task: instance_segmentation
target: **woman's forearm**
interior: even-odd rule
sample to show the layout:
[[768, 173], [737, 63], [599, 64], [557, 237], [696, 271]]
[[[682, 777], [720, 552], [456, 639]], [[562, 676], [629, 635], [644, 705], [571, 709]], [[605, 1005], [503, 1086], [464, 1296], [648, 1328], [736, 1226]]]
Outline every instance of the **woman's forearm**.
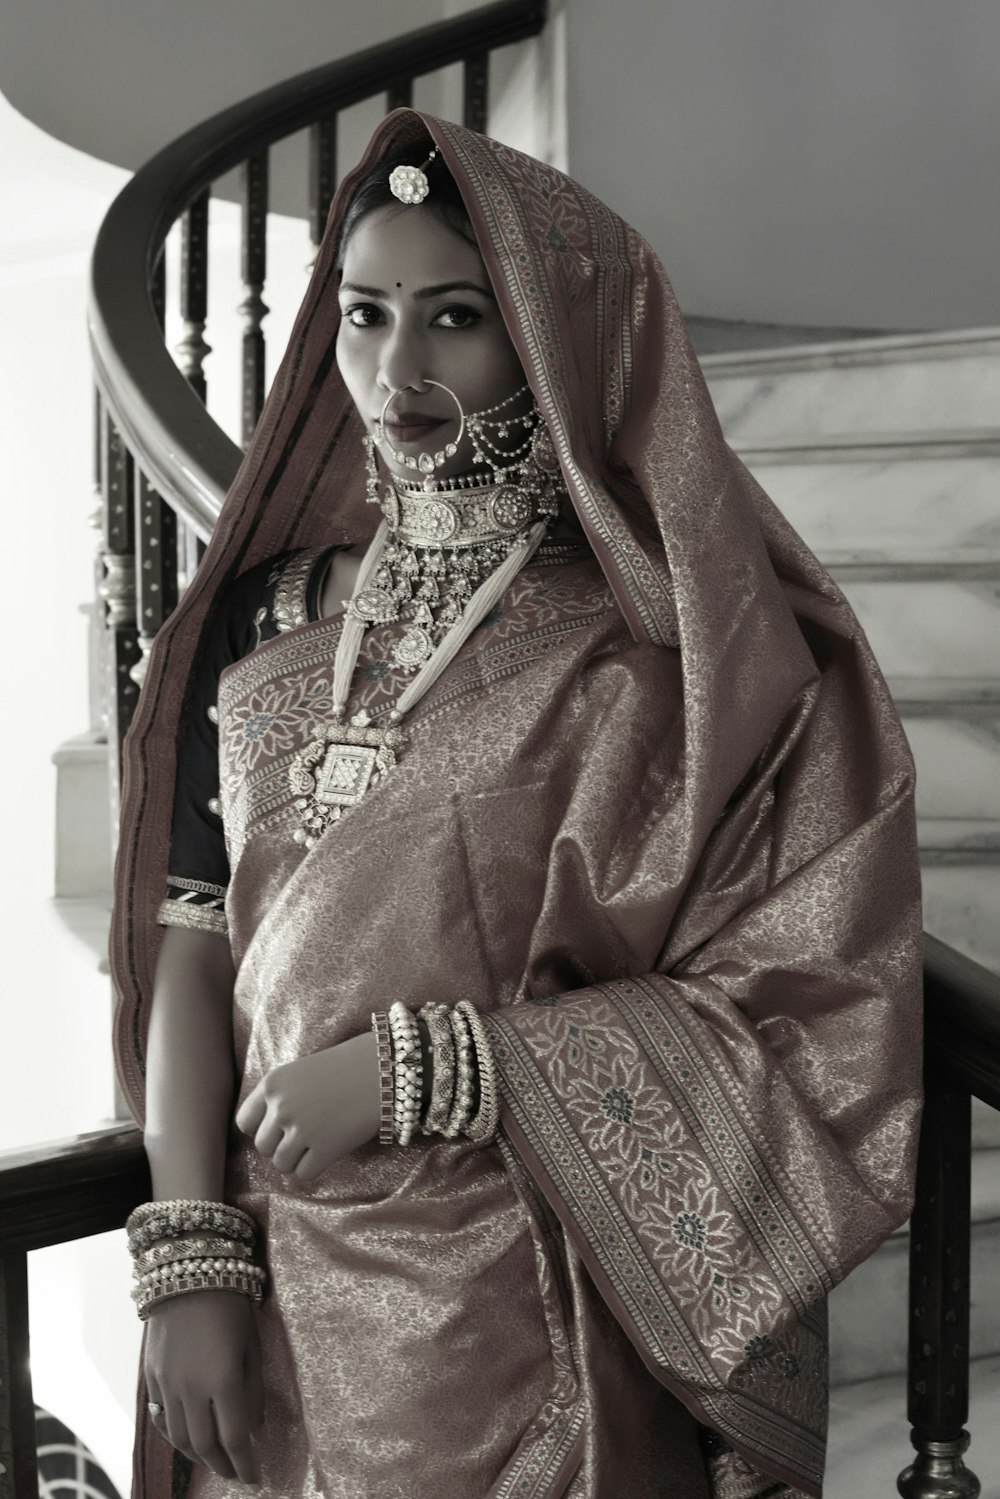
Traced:
[[227, 1138], [235, 1102], [235, 1072], [232, 1038], [232, 993], [234, 973], [228, 941], [213, 934], [172, 927], [166, 929], [157, 965], [147, 1047], [147, 1106], [145, 1145], [151, 1171], [154, 1199], [222, 1199]]

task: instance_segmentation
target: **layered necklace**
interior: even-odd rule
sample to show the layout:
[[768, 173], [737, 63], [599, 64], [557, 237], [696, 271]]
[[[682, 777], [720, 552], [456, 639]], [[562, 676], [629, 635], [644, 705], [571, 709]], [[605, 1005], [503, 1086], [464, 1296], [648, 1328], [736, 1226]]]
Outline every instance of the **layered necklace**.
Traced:
[[[368, 501], [379, 505], [384, 517], [362, 563], [346, 610], [334, 661], [331, 721], [294, 759], [288, 774], [301, 824], [293, 836], [308, 849], [390, 771], [408, 737], [400, 724], [407, 713], [423, 698], [541, 544], [560, 506], [559, 462], [537, 407], [519, 416], [504, 411], [525, 396], [527, 387], [497, 406], [462, 418], [473, 444], [473, 472], [455, 479], [436, 481], [432, 454], [431, 465], [406, 462], [418, 470], [413, 482], [379, 478], [372, 439], [368, 437]], [[366, 631], [376, 626], [397, 622], [405, 626], [390, 655], [395, 666], [414, 678], [379, 723], [364, 709], [345, 721], [353, 675]]]

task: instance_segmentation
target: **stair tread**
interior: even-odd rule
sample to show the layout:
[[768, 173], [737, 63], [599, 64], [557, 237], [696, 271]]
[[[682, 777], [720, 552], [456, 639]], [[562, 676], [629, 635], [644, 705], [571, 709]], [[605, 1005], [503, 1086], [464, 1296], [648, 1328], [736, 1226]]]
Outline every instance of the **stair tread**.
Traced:
[[738, 377], [748, 374], [833, 368], [870, 367], [885, 363], [903, 363], [933, 359], [959, 359], [965, 356], [1000, 355], [1000, 328], [988, 327], [913, 334], [894, 334], [822, 343], [808, 343], [771, 349], [728, 351], [702, 355], [700, 362], [711, 380]]

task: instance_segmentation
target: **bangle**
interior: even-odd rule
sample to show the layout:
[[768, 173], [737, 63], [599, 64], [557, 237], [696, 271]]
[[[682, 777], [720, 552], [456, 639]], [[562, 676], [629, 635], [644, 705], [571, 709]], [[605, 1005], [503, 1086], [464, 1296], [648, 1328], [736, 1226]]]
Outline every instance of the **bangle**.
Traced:
[[223, 1203], [200, 1200], [150, 1201], [137, 1207], [130, 1215], [126, 1223], [129, 1248], [134, 1255], [151, 1248], [160, 1239], [175, 1239], [185, 1232], [206, 1230], [239, 1240], [252, 1247], [256, 1239], [256, 1226], [253, 1219], [239, 1208]]
[[136, 1277], [136, 1283], [130, 1295], [138, 1301], [149, 1287], [160, 1284], [166, 1284], [195, 1275], [219, 1273], [239, 1273], [263, 1283], [266, 1271], [244, 1259], [236, 1257], [225, 1259], [180, 1259], [152, 1270]]
[[394, 1121], [396, 1138], [401, 1145], [409, 1145], [419, 1120], [422, 1095], [422, 1053], [418, 1026], [415, 1018], [401, 1001], [395, 1001], [388, 1012], [393, 1046], [394, 1094]]
[[445, 1138], [454, 1139], [466, 1127], [471, 1116], [474, 1099], [475, 1075], [474, 1046], [468, 1020], [457, 1007], [450, 1012], [449, 1019], [455, 1044], [456, 1058], [455, 1088], [453, 1106], [446, 1125], [442, 1131]]
[[455, 1046], [447, 1006], [442, 1003], [429, 1003], [420, 1010], [420, 1017], [427, 1025], [430, 1038], [432, 1062], [432, 1083], [430, 1100], [422, 1128], [424, 1134], [442, 1131], [448, 1123], [454, 1099], [455, 1085]]
[[193, 1274], [181, 1279], [155, 1285], [145, 1290], [137, 1301], [137, 1312], [140, 1320], [147, 1320], [150, 1308], [157, 1303], [177, 1296], [205, 1290], [224, 1289], [237, 1291], [247, 1296], [257, 1306], [262, 1300], [262, 1285], [258, 1279], [240, 1272], [225, 1271]]
[[379, 1070], [380, 1112], [379, 1143], [383, 1145], [392, 1145], [394, 1138], [394, 1086], [392, 1040], [388, 1015], [384, 1012], [373, 1012], [371, 1018], [373, 1030], [376, 1038]]
[[186, 1256], [202, 1258], [206, 1255], [241, 1258], [247, 1254], [247, 1246], [233, 1239], [197, 1237], [178, 1237], [180, 1238], [159, 1244], [137, 1256], [135, 1260], [135, 1273], [148, 1271], [162, 1264], [175, 1261]]
[[470, 1000], [463, 1000], [455, 1007], [468, 1023], [475, 1051], [475, 1060], [479, 1090], [478, 1109], [465, 1126], [465, 1132], [469, 1139], [478, 1142], [490, 1139], [495, 1135], [499, 1119], [499, 1098], [494, 1060], [488, 1035], [479, 1012]]

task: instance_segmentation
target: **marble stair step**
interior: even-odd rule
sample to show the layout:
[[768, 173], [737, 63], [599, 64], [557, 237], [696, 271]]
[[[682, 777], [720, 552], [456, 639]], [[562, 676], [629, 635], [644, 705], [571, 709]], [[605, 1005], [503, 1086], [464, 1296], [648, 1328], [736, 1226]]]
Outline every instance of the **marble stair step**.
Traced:
[[977, 578], [925, 578], [915, 569], [897, 566], [880, 577], [859, 576], [856, 568], [832, 568], [833, 576], [848, 598], [884, 672], [891, 681], [897, 678], [997, 679], [1000, 635], [1000, 564], [993, 569], [995, 576]]
[[924, 929], [1000, 976], [1000, 862], [973, 862], [967, 859], [960, 862], [924, 861], [922, 871]]
[[806, 345], [794, 348], [703, 356], [701, 362], [728, 441], [735, 444], [850, 432], [859, 434], [898, 429], [944, 432], [956, 429], [996, 428], [1000, 403], [1000, 328]]
[[[905, 1373], [907, 1356], [909, 1230], [905, 1227], [895, 1233], [830, 1296], [831, 1384], [839, 1384], [886, 1375]], [[1000, 1280], [1000, 1149], [986, 1148], [974, 1151], [972, 1165], [971, 1350], [974, 1358], [1000, 1354], [1000, 1301], [995, 1292]]]
[[981, 713], [978, 708], [967, 717], [901, 714], [917, 768], [917, 814], [921, 819], [995, 820], [1000, 813], [1000, 712]]
[[975, 1097], [972, 1100], [972, 1145], [974, 1150], [987, 1149], [1000, 1150], [1000, 1111], [991, 1107]]
[[55, 750], [52, 757], [56, 770], [56, 831], [55, 896], [60, 897], [108, 897], [112, 887], [112, 852], [108, 783], [107, 742], [102, 732], [94, 730], [65, 741]]
[[853, 441], [839, 446], [740, 448], [740, 455], [786, 517], [826, 566], [919, 564], [937, 569], [963, 564], [980, 571], [986, 564], [990, 578], [1000, 561], [1000, 512], [996, 503], [1000, 477], [1000, 442], [994, 438], [950, 443], [913, 441], [903, 437], [863, 446]]

